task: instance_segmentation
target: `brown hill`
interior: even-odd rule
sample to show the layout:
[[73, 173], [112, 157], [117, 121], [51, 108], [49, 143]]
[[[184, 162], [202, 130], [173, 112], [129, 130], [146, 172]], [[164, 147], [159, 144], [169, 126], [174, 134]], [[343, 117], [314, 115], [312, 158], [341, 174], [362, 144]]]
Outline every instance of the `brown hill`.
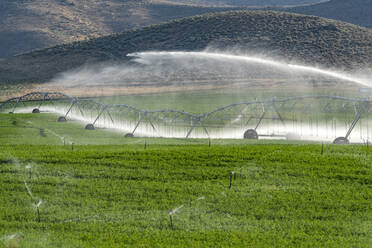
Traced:
[[372, 65], [372, 30], [345, 23], [312, 16], [270, 11], [234, 11], [221, 13], [197, 16], [174, 21], [164, 24], [151, 26], [104, 37], [97, 38], [87, 41], [61, 45], [16, 56], [0, 62], [0, 81], [4, 83], [11, 82], [46, 82], [60, 72], [76, 68], [87, 63], [96, 63], [104, 61], [114, 61], [121, 63], [128, 61], [127, 54], [132, 52], [154, 50], [201, 50], [211, 45], [224, 49], [234, 47], [238, 47], [251, 51], [264, 51], [269, 54], [303, 62], [333, 67], [355, 68]]
[[0, 3], [0, 58], [7, 57], [34, 49], [65, 43], [69, 43], [75, 41], [84, 40], [123, 31], [129, 29], [142, 27], [148, 25], [169, 21], [173, 19], [213, 12], [218, 12], [235, 9], [233, 8], [205, 7], [174, 4], [171, 2], [162, 4], [161, 1], [137, 0], [92, 0], [88, 1], [70, 0], [2, 0]]

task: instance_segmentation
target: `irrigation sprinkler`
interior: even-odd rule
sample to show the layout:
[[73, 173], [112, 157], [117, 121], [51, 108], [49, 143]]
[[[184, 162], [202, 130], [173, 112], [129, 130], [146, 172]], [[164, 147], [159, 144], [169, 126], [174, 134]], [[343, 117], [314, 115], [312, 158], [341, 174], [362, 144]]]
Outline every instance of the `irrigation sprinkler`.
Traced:
[[37, 114], [35, 113], [40, 113], [40, 110], [38, 108], [34, 108], [32, 111], [32, 113]]
[[39, 200], [38, 204], [36, 206], [37, 212], [37, 216], [38, 218], [37, 219], [39, 223], [41, 222], [40, 215], [40, 207], [42, 203], [42, 200]]
[[74, 143], [72, 141], [71, 146], [72, 152], [74, 149]]
[[173, 208], [170, 212], [169, 210], [170, 225], [171, 228], [174, 229], [173, 219], [173, 215], [174, 215], [178, 212], [179, 212], [182, 207], [183, 209], [183, 205], [182, 205], [178, 207], [174, 209]]
[[173, 219], [171, 214], [169, 214], [170, 220], [170, 226], [173, 230], [174, 228], [173, 223]]
[[322, 141], [321, 148], [321, 155], [323, 155], [324, 151], [324, 143]]
[[[37, 220], [40, 224], [41, 219], [40, 218], [40, 207], [42, 203], [42, 200], [38, 200], [40, 201], [34, 206], [36, 206], [37, 214]], [[26, 181], [27, 180], [24, 180], [24, 184], [28, 193], [32, 200], [34, 199], [33, 195]]]
[[230, 181], [229, 188], [230, 190], [232, 188], [232, 184], [233, 176], [235, 180], [235, 173], [233, 170], [230, 174]]
[[[111, 128], [115, 128], [125, 131], [124, 137], [129, 138], [134, 137], [135, 133], [144, 137], [153, 136], [157, 137], [214, 138], [243, 138], [247, 139], [276, 138], [292, 140], [303, 139], [317, 140], [332, 139], [334, 144], [347, 144], [356, 139], [364, 140], [368, 138], [368, 125], [371, 112], [372, 100], [361, 98], [321, 95], [298, 96], [283, 98], [276, 97], [264, 100], [255, 99], [251, 101], [233, 103], [206, 113], [195, 114], [177, 110], [150, 110], [142, 109], [126, 104], [103, 104], [90, 99], [80, 99], [56, 92], [32, 92], [20, 97], [12, 98], [0, 104], [0, 111], [9, 113], [33, 105], [36, 112], [54, 111], [61, 114], [58, 118], [58, 122], [65, 122], [69, 114], [71, 118], [89, 123], [85, 125], [85, 130], [94, 130], [96, 125]], [[361, 118], [366, 118], [361, 125]], [[339, 132], [345, 132], [345, 135], [340, 135]], [[44, 107], [46, 111], [39, 111]], [[211, 146], [210, 139], [207, 146]], [[351, 135], [354, 131], [355, 135]]]

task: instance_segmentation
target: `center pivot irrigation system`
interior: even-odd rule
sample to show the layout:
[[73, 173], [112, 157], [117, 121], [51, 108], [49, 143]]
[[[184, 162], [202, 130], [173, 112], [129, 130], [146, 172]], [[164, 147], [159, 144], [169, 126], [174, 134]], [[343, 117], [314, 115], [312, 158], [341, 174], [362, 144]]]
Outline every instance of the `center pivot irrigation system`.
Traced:
[[369, 127], [372, 103], [369, 99], [321, 95], [301, 96], [282, 98], [275, 97], [270, 99], [235, 103], [219, 108], [207, 113], [195, 114], [177, 110], [147, 110], [124, 104], [104, 104], [91, 99], [80, 99], [58, 92], [32, 92], [20, 97], [11, 98], [4, 102], [0, 103], [0, 111], [8, 113], [25, 112], [39, 113], [44, 112], [52, 112], [60, 114], [57, 122], [67, 122], [67, 117], [88, 123], [84, 129], [93, 130], [97, 127], [112, 128], [125, 132], [125, 137], [141, 136], [152, 137], [209, 138], [235, 138], [256, 139], [268, 137], [273, 138], [320, 140], [329, 140], [336, 144], [347, 144], [351, 141], [364, 142], [369, 140]]

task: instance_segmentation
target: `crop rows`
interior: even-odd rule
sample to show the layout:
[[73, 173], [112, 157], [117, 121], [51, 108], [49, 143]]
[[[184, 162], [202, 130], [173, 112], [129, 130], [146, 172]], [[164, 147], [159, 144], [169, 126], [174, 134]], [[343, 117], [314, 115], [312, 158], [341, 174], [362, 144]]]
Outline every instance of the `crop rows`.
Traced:
[[[184, 146], [154, 145], [145, 149], [142, 145], [102, 146], [76, 146], [74, 151], [65, 146], [2, 145], [0, 156], [0, 194], [2, 200], [0, 204], [0, 234], [5, 245], [11, 237], [16, 236], [22, 247], [91, 247], [154, 246], [161, 247], [188, 246], [222, 246], [263, 247], [302, 246], [331, 247], [349, 246], [367, 247], [372, 241], [372, 228], [371, 158], [365, 146], [353, 146], [347, 147], [327, 145], [320, 156], [320, 145], [228, 145], [224, 146], [190, 145]], [[36, 205], [41, 200], [39, 223], [37, 215]], [[25, 181], [32, 193], [32, 198], [25, 187]], [[230, 175], [233, 180], [229, 188]]]

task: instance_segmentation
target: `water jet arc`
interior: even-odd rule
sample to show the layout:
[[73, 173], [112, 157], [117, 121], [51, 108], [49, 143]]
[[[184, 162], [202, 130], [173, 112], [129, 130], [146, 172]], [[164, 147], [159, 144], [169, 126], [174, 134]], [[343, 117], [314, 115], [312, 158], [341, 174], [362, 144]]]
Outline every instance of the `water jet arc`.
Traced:
[[131, 53], [126, 56], [134, 57], [134, 61], [144, 64], [151, 64], [152, 59], [206, 59], [228, 61], [234, 62], [253, 63], [269, 66], [284, 70], [301, 72], [305, 72], [311, 74], [316, 74], [354, 83], [367, 87], [372, 87], [372, 82], [366, 80], [361, 78], [356, 77], [352, 75], [342, 72], [333, 71], [310, 66], [286, 63], [264, 58], [253, 56], [234, 55], [225, 53], [205, 52], [175, 52], [161, 51], [159, 52], [145, 52]]

